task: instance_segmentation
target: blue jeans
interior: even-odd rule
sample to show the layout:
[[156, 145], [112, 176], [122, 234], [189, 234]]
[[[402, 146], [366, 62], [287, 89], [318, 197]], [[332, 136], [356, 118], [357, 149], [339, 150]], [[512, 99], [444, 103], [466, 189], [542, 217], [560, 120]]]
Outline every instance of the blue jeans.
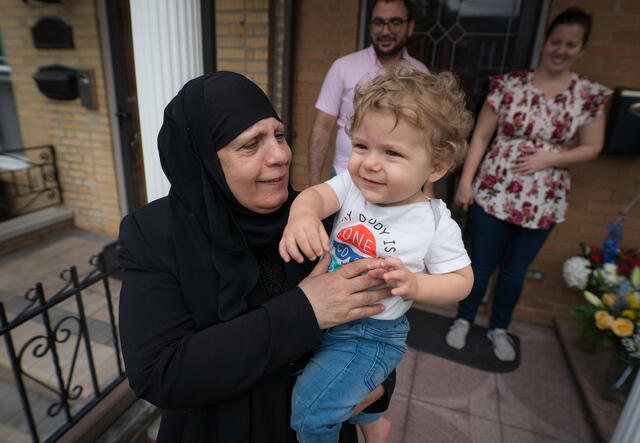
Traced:
[[489, 327], [505, 329], [509, 326], [512, 314], [520, 295], [526, 271], [542, 247], [553, 227], [546, 229], [534, 229], [524, 228], [488, 215], [481, 207], [474, 203], [469, 210], [469, 227], [472, 268], [474, 273], [474, 283], [470, 295], [458, 304], [458, 317], [473, 323], [479, 306], [483, 299], [492, 274], [497, 266], [499, 266], [498, 278], [494, 289], [492, 309]]
[[350, 419], [357, 404], [386, 379], [399, 362], [406, 351], [406, 339], [409, 329], [408, 319], [404, 316], [394, 320], [380, 320], [367, 318], [354, 321], [328, 329], [325, 333], [322, 343], [314, 350], [314, 355], [297, 380], [292, 394], [292, 405], [291, 426], [296, 432], [299, 443], [318, 442], [337, 442], [341, 424], [347, 420], [354, 424], [367, 424], [378, 420], [379, 414], [361, 413]]

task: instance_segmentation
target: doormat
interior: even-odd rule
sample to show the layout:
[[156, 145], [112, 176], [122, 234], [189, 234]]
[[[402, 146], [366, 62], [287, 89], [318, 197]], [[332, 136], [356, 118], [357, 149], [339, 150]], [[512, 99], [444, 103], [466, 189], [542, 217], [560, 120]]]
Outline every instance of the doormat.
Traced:
[[491, 342], [486, 336], [488, 328], [473, 324], [466, 339], [466, 346], [460, 350], [453, 349], [445, 343], [445, 337], [453, 320], [452, 318], [415, 308], [411, 308], [406, 314], [411, 326], [407, 342], [409, 346], [419, 351], [434, 355], [468, 366], [489, 372], [504, 373], [516, 370], [520, 364], [520, 340], [516, 335], [508, 333], [514, 343], [516, 351], [516, 359], [511, 362], [505, 362], [500, 360], [494, 355]]

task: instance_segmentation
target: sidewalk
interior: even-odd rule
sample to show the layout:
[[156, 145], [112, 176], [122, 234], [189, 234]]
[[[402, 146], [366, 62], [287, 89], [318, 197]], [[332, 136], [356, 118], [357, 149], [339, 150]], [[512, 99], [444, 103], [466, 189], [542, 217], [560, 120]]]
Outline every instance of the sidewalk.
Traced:
[[[593, 442], [598, 441], [587, 419], [584, 407], [557, 338], [553, 329], [515, 321], [509, 329], [521, 339], [521, 364], [516, 371], [503, 374], [489, 373], [410, 349], [398, 368], [398, 383], [387, 418], [393, 423], [389, 443], [414, 442], [444, 443], [459, 442], [488, 443]], [[438, 313], [454, 318], [456, 312], [438, 309]], [[486, 319], [479, 319], [479, 323], [486, 325]]]
[[[515, 321], [509, 330], [520, 337], [522, 350], [521, 365], [515, 372], [503, 374], [488, 373], [410, 349], [397, 369], [398, 381], [390, 409], [385, 415], [393, 423], [389, 443], [407, 442], [453, 443], [592, 442], [598, 441], [587, 419], [584, 407], [555, 333], [554, 329]], [[46, 294], [53, 294], [63, 283], [58, 277], [60, 271], [74, 264], [82, 275], [90, 269], [88, 259], [114, 238], [72, 229], [44, 243], [0, 258], [0, 300], [5, 301], [22, 297], [25, 290], [38, 281], [43, 282]], [[4, 395], [0, 401], [0, 441], [30, 441], [29, 435], [15, 429], [20, 418], [16, 413], [20, 404], [8, 405], [8, 397]], [[438, 309], [438, 313], [453, 317], [454, 311]], [[99, 320], [101, 314], [97, 311], [90, 316]]]

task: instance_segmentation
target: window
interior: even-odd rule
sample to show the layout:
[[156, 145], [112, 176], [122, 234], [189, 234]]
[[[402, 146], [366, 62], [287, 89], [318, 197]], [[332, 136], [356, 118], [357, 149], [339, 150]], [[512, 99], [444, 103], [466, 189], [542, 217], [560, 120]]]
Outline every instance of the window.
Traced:
[[2, 34], [0, 31], [0, 152], [8, 150], [14, 150], [22, 148], [22, 142], [19, 123], [17, 113], [11, 81], [11, 72], [2, 42]]

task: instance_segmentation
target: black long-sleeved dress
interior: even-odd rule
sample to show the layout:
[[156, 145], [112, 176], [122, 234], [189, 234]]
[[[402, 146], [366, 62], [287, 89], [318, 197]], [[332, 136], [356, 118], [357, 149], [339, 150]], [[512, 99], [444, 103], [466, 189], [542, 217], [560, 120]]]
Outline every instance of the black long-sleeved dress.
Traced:
[[[164, 410], [157, 442], [295, 442], [295, 436], [289, 425], [291, 390], [295, 381], [290, 363], [320, 343], [322, 335], [308, 299], [296, 285], [308, 272], [308, 268], [292, 263], [284, 268], [289, 289], [253, 310], [224, 323], [212, 323], [210, 319], [218, 317], [207, 311], [207, 299], [215, 294], [198, 294], [198, 301], [182, 294], [169, 229], [169, 207], [167, 198], [163, 198], [151, 203], [123, 219], [120, 229], [120, 261], [125, 270], [120, 301], [120, 332], [127, 375], [131, 386], [137, 395]], [[385, 386], [389, 392], [394, 388], [390, 383]]]

